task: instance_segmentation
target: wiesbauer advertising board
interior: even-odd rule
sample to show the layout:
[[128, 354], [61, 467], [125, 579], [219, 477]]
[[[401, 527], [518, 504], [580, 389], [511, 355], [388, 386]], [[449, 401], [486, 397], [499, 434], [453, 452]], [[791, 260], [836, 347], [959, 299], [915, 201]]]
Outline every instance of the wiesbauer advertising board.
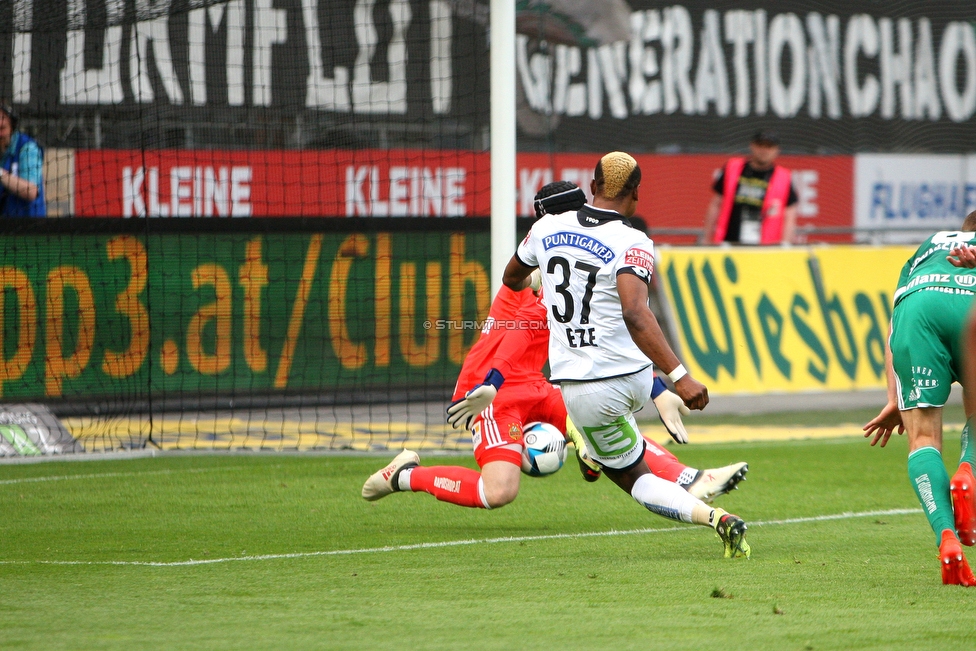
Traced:
[[869, 389], [884, 388], [884, 347], [891, 311], [892, 298], [900, 269], [915, 248], [841, 246], [788, 249], [664, 248], [659, 249], [658, 281], [672, 312], [684, 364], [716, 395]]

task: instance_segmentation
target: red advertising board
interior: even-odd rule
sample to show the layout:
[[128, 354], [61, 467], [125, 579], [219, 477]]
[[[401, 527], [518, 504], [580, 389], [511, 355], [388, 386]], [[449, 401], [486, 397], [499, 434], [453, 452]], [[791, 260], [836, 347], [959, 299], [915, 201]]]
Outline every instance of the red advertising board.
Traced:
[[[234, 151], [176, 150], [145, 152], [134, 150], [79, 150], [76, 155], [75, 213], [80, 216], [192, 216], [215, 217], [252, 216], [360, 217], [377, 216], [446, 217], [485, 216], [490, 213], [490, 158], [487, 152], [410, 150]], [[713, 174], [725, 163], [726, 155], [636, 155], [643, 173], [639, 214], [652, 229], [700, 229], [710, 199]], [[820, 228], [851, 228], [853, 199], [852, 159], [845, 156], [783, 156], [779, 161], [794, 171], [793, 183], [799, 197], [800, 226], [810, 225]], [[598, 154], [562, 154], [522, 153], [517, 158], [518, 215], [532, 216], [532, 197], [544, 184], [557, 179], [574, 181], [587, 191]], [[686, 241], [690, 238], [663, 236], [655, 238], [661, 241]]]
[[280, 216], [417, 216], [448, 217], [488, 214], [490, 204], [489, 159], [486, 154], [464, 151], [397, 150], [249, 151], [167, 150], [142, 152], [137, 150], [79, 150], [76, 154], [76, 182], [75, 211], [78, 216], [130, 217], [135, 216], [273, 217]]
[[[723, 155], [635, 155], [643, 173], [638, 212], [650, 229], [701, 229], [706, 210], [713, 195], [711, 188], [714, 176], [729, 158]], [[853, 225], [853, 201], [852, 158], [847, 156], [783, 156], [777, 161], [793, 171], [793, 184], [798, 196], [798, 227], [849, 228]], [[541, 186], [554, 179], [570, 180], [580, 185], [589, 193], [589, 183], [598, 154], [520, 154], [518, 158], [519, 215], [531, 214], [532, 197]], [[655, 241], [685, 243], [694, 241], [694, 235], [655, 235]], [[823, 241], [851, 241], [850, 233], [816, 237]]]

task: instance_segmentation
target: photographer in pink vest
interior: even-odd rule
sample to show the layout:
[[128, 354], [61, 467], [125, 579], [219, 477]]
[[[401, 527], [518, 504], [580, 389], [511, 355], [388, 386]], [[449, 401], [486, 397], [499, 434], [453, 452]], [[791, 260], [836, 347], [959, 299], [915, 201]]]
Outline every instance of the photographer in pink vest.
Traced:
[[706, 213], [702, 244], [718, 244], [724, 242], [747, 245], [762, 245], [794, 242], [798, 199], [791, 182], [790, 170], [774, 163], [780, 152], [778, 135], [772, 131], [765, 130], [757, 132], [750, 143], [750, 156], [730, 158], [713, 183], [715, 195]]

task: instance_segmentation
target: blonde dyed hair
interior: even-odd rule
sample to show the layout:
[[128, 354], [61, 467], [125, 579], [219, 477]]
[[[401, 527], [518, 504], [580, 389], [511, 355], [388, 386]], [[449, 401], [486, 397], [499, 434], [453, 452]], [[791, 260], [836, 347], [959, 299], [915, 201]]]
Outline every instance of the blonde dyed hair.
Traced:
[[639, 185], [641, 178], [641, 172], [637, 161], [630, 155], [624, 152], [616, 151], [604, 155], [597, 164], [594, 175], [598, 193], [608, 199], [617, 199], [631, 192]]

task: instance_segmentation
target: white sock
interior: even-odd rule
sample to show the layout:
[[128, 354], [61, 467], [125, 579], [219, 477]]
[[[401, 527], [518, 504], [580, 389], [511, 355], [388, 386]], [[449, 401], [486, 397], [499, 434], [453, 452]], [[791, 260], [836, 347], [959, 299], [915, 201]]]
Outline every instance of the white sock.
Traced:
[[692, 513], [696, 506], [705, 504], [677, 484], [657, 477], [651, 473], [647, 473], [639, 478], [635, 483], [631, 492], [632, 497], [650, 511], [671, 519], [689, 523], [693, 522]]
[[480, 499], [485, 509], [490, 510], [492, 508], [489, 504], [486, 498], [484, 490], [484, 483], [483, 478], [479, 478], [478, 483], [478, 490]]
[[398, 482], [398, 487], [400, 491], [411, 491], [410, 484], [410, 479], [412, 472], [412, 468], [401, 470], [397, 478]]

